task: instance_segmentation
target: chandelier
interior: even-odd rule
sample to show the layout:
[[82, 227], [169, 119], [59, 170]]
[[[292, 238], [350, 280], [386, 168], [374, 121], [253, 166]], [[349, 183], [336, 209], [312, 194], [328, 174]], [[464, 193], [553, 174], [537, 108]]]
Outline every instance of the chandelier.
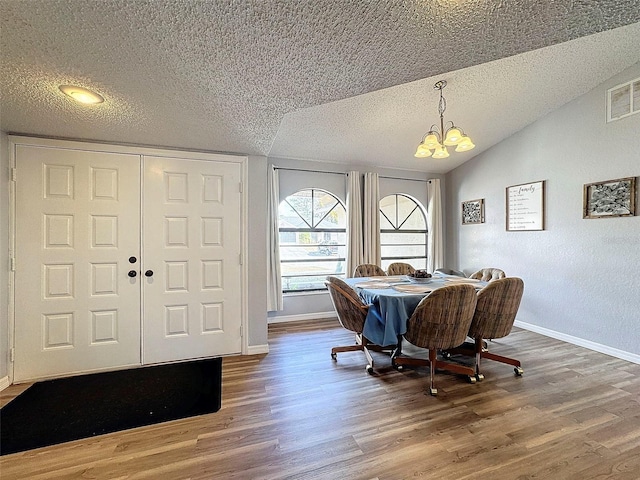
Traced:
[[469, 137], [465, 134], [463, 130], [455, 125], [452, 121], [446, 123], [451, 125], [445, 130], [444, 113], [446, 109], [446, 101], [443, 96], [442, 91], [447, 84], [446, 80], [440, 80], [433, 86], [440, 91], [440, 97], [438, 106], [438, 110], [440, 117], [440, 130], [435, 123], [430, 128], [429, 132], [424, 135], [421, 142], [418, 146], [414, 156], [420, 158], [432, 156], [435, 158], [446, 158], [450, 156], [446, 146], [456, 146], [455, 152], [463, 152], [473, 149], [475, 146]]

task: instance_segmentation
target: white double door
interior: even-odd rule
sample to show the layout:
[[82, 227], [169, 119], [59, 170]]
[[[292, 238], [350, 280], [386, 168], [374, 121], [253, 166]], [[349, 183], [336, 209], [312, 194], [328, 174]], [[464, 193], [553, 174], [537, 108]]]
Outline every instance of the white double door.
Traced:
[[14, 381], [20, 381], [129, 366], [241, 352], [242, 295], [241, 268], [241, 167], [239, 163], [172, 158], [20, 145], [16, 147], [16, 179]]

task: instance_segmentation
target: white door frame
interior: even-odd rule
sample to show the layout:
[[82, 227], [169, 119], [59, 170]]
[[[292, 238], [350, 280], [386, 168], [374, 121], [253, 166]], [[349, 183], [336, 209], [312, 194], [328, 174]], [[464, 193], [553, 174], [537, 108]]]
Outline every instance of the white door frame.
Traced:
[[14, 335], [15, 325], [15, 269], [13, 265], [16, 252], [16, 197], [14, 172], [16, 167], [16, 146], [21, 145], [100, 152], [118, 153], [166, 157], [174, 158], [178, 156], [185, 159], [239, 163], [241, 167], [241, 248], [242, 261], [241, 270], [241, 320], [242, 330], [241, 335], [242, 349], [241, 353], [246, 356], [249, 352], [248, 337], [248, 262], [248, 157], [243, 155], [220, 154], [214, 153], [193, 151], [171, 150], [159, 148], [105, 144], [86, 142], [23, 136], [9, 135], [10, 161], [11, 170], [9, 192], [9, 258], [12, 264], [9, 273], [9, 323], [8, 327], [9, 347], [9, 359], [8, 370], [9, 384], [13, 384], [15, 341]]

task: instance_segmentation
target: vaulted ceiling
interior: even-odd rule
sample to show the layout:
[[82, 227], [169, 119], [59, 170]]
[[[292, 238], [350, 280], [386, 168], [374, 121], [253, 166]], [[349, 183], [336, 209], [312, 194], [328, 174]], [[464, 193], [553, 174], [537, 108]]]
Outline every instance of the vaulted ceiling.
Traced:
[[[352, 0], [250, 0], [1, 0], [0, 5], [0, 128], [6, 132], [135, 144], [385, 166], [444, 173], [640, 60], [640, 5], [639, 1], [589, 0], [490, 1], [486, 0]], [[447, 79], [445, 120], [454, 120], [475, 140], [476, 149], [442, 160], [413, 158], [413, 153], [422, 136], [437, 119], [438, 94], [432, 86], [439, 79]], [[57, 88], [63, 84], [83, 85], [106, 97], [106, 102], [89, 108], [72, 103]]]

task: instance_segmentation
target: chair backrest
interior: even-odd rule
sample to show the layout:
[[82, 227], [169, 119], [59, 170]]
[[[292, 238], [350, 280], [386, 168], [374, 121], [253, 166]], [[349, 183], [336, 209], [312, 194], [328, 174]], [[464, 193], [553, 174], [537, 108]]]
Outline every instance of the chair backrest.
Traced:
[[469, 278], [476, 279], [483, 281], [490, 281], [503, 278], [507, 277], [503, 270], [496, 268], [483, 268], [470, 276]]
[[346, 282], [336, 277], [328, 276], [324, 282], [330, 294], [330, 297], [336, 311], [340, 324], [346, 329], [358, 333], [362, 333], [365, 319], [368, 311], [368, 307], [351, 287]]
[[467, 277], [464, 273], [464, 272], [446, 268], [439, 268], [435, 270], [435, 273], [441, 273], [447, 275], [451, 275], [463, 277]]
[[407, 324], [407, 331], [404, 336], [411, 343], [422, 348], [435, 349], [444, 349], [456, 347], [465, 341], [475, 310], [477, 299], [475, 288], [468, 284], [446, 286], [435, 290], [421, 300]]
[[385, 276], [386, 274], [382, 268], [377, 265], [373, 264], [361, 264], [356, 267], [354, 271], [353, 277], [362, 277], [381, 276]]
[[407, 263], [401, 262], [394, 262], [389, 265], [387, 269], [387, 275], [406, 275], [415, 273], [415, 268], [411, 265]]
[[492, 281], [477, 294], [477, 305], [469, 331], [469, 335], [475, 338], [481, 337], [490, 339], [503, 337], [509, 334], [513, 326], [524, 290], [524, 283], [522, 279], [515, 277], [508, 277]]

